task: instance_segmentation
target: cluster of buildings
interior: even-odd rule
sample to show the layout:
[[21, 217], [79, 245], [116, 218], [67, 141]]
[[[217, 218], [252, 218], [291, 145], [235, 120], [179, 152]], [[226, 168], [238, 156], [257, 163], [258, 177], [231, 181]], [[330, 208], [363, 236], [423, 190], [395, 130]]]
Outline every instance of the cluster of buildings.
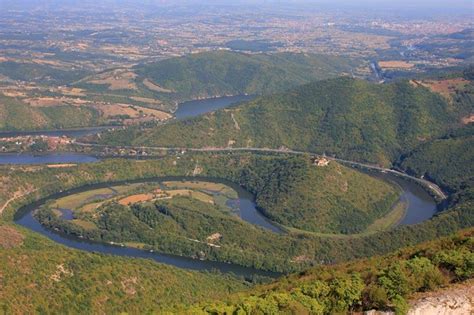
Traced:
[[73, 143], [75, 140], [65, 136], [48, 136], [42, 135], [34, 136], [29, 135], [25, 136], [18, 136], [4, 137], [0, 138], [0, 151], [5, 152], [22, 150], [26, 150], [30, 149], [34, 147], [37, 149], [33, 151], [38, 151], [57, 150], [59, 147], [68, 145]]

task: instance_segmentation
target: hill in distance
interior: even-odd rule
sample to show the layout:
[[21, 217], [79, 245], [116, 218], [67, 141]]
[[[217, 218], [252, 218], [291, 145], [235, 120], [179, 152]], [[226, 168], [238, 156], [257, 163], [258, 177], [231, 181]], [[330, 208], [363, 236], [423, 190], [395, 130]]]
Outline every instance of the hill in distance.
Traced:
[[259, 147], [278, 148], [283, 146], [294, 149], [328, 154], [355, 160], [372, 162], [388, 165], [402, 153], [443, 134], [448, 130], [462, 125], [462, 117], [468, 116], [474, 108], [472, 94], [466, 94], [461, 98], [455, 98], [451, 101], [423, 86], [404, 81], [381, 85], [350, 78], [336, 78], [307, 84], [284, 93], [261, 97], [239, 106], [222, 110], [189, 120], [172, 123], [147, 130], [129, 129], [102, 135], [101, 143], [183, 147]]
[[211, 51], [162, 60], [155, 62], [139, 64], [132, 68], [122, 69], [113, 69], [88, 76], [76, 82], [74, 86], [86, 89], [92, 98], [103, 99], [121, 99], [122, 103], [127, 98], [141, 97], [159, 100], [161, 104], [148, 104], [151, 106], [170, 111], [175, 111], [177, 103], [191, 100], [232, 95], [255, 95], [268, 94], [287, 90], [314, 80], [325, 79], [353, 73], [360, 65], [362, 61], [348, 58], [311, 54], [282, 53], [268, 54], [249, 54], [227, 51]]

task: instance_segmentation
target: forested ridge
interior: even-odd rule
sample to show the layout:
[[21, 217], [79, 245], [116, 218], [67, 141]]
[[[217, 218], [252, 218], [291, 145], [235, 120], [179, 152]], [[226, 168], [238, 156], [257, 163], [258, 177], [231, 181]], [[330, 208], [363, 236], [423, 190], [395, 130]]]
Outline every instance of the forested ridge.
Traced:
[[304, 272], [280, 279], [273, 283], [252, 289], [246, 292], [233, 295], [220, 301], [211, 301], [199, 304], [190, 308], [181, 309], [177, 312], [202, 312], [210, 314], [230, 314], [234, 313], [259, 314], [283, 313], [288, 314], [343, 314], [374, 309], [378, 310], [393, 311], [397, 314], [405, 314], [409, 307], [407, 299], [416, 292], [432, 291], [449, 284], [472, 278], [474, 274], [474, 255], [473, 230], [471, 229], [448, 238], [444, 238], [428, 243], [404, 249], [383, 257], [375, 257], [335, 266], [323, 266], [311, 269]]
[[172, 58], [156, 62], [137, 65], [133, 69], [139, 76], [137, 80], [147, 79], [167, 91], [159, 93], [158, 97], [164, 100], [168, 99], [178, 101], [227, 95], [256, 94], [267, 94], [286, 90], [313, 80], [324, 79], [350, 73], [351, 69], [361, 62], [347, 58], [314, 54], [281, 53], [273, 54], [248, 54], [229, 51], [214, 51], [187, 55], [182, 57]]
[[334, 155], [348, 159], [390, 165], [402, 152], [408, 152], [424, 142], [440, 137], [450, 129], [461, 126], [461, 118], [472, 111], [474, 103], [468, 93], [451, 103], [440, 95], [429, 90], [406, 81], [380, 85], [349, 78], [337, 78], [308, 84], [287, 92], [259, 98], [239, 106], [211, 113], [201, 117], [173, 123], [146, 130], [134, 128], [103, 134], [99, 143], [110, 144], [123, 144], [180, 147], [260, 147], [279, 148], [283, 146], [293, 149]]

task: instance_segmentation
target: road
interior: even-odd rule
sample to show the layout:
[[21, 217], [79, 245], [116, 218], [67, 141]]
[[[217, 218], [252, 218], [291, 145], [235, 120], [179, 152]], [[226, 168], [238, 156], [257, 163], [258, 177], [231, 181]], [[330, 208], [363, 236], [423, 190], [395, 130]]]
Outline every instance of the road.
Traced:
[[[299, 151], [288, 149], [255, 148], [244, 147], [232, 148], [231, 147], [223, 148], [210, 147], [206, 148], [195, 148], [173, 147], [140, 146], [115, 146], [86, 143], [76, 142], [75, 144], [80, 146], [97, 147], [104, 147], [120, 149], [151, 149], [156, 150], [184, 152], [188, 151], [195, 152], [255, 152], [268, 153], [291, 154], [299, 155], [306, 154], [321, 157], [323, 157], [321, 154], [307, 151]], [[342, 159], [328, 156], [324, 156], [326, 159], [353, 166], [389, 173], [412, 180], [422, 185], [430, 190], [438, 197], [443, 200], [448, 197], [439, 186], [434, 183], [427, 180], [412, 176], [402, 172], [388, 168], [385, 168], [380, 166]]]

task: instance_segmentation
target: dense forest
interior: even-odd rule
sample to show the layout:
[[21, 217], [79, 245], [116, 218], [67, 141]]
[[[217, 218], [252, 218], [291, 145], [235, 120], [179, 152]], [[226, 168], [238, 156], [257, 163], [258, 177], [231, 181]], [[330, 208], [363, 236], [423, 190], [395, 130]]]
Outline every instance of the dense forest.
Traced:
[[191, 147], [226, 146], [241, 147], [262, 147], [279, 148], [283, 146], [289, 148], [327, 154], [354, 160], [373, 162], [389, 166], [401, 153], [409, 151], [422, 143], [438, 137], [460, 124], [461, 117], [469, 114], [474, 104], [471, 94], [460, 91], [452, 102], [426, 88], [404, 81], [381, 85], [372, 84], [364, 81], [347, 78], [338, 78], [308, 84], [285, 93], [259, 98], [239, 106], [211, 113], [201, 117], [156, 127], [145, 131], [132, 128], [102, 135], [101, 143]]
[[237, 313], [254, 314], [275, 314], [279, 313], [292, 314], [346, 314], [350, 312], [375, 309], [380, 310], [393, 311], [397, 314], [405, 314], [408, 310], [407, 299], [416, 292], [432, 291], [448, 284], [472, 278], [474, 274], [474, 255], [473, 230], [471, 229], [452, 237], [405, 249], [384, 257], [376, 257], [342, 265], [317, 267], [279, 280], [274, 283], [260, 287], [232, 296], [221, 301], [212, 301], [201, 303], [190, 308], [181, 309], [177, 312], [201, 312], [213, 314], [233, 314]]
[[[268, 232], [258, 232], [262, 237], [266, 238], [273, 249], [282, 249], [279, 254], [262, 256], [257, 254], [261, 249], [241, 255], [236, 255], [233, 260], [242, 264], [278, 271], [283, 271], [319, 262], [334, 263], [388, 252], [404, 246], [443, 236], [474, 224], [472, 200], [464, 189], [457, 192], [459, 198], [451, 200], [447, 210], [443, 211], [432, 219], [416, 225], [399, 227], [367, 235], [350, 235], [346, 237], [334, 237], [323, 235], [293, 232], [287, 237], [276, 237]], [[161, 160], [137, 162], [128, 160], [109, 160], [89, 165], [81, 165], [67, 169], [47, 169], [31, 172], [31, 167], [27, 170], [14, 172], [3, 178], [5, 182], [1, 199], [5, 201], [17, 190], [25, 191], [32, 187], [41, 187], [41, 190], [30, 195], [24, 202], [60, 191], [90, 183], [105, 182], [170, 175], [182, 176], [191, 175], [196, 168], [197, 161], [201, 172], [199, 176], [224, 178], [236, 182], [241, 174], [237, 165], [248, 162], [252, 154], [202, 154], [185, 155], [178, 159], [172, 156]], [[3, 218], [7, 219], [12, 216], [16, 203], [4, 212]], [[305, 256], [301, 266], [289, 261], [297, 256]], [[285, 242], [293, 238], [298, 241], [289, 246]], [[284, 161], [284, 155], [277, 158]], [[248, 237], [256, 236], [251, 232]], [[252, 190], [250, 183], [247, 189]]]
[[428, 178], [436, 182], [450, 192], [472, 187], [474, 182], [474, 166], [472, 162], [474, 161], [474, 123], [462, 128], [448, 133], [444, 136], [433, 141], [423, 144], [408, 154], [409, 155], [402, 156], [400, 166], [411, 173]]
[[[243, 154], [231, 158], [224, 156], [207, 160], [205, 156], [199, 157], [198, 166], [210, 177], [225, 178], [240, 184], [255, 194], [257, 207], [267, 216], [284, 227], [293, 227], [302, 231], [280, 234], [259, 228], [221, 211], [214, 205], [184, 197], [142, 205], [121, 205], [114, 202], [105, 204], [94, 213], [86, 212], [76, 218], [91, 223], [94, 228], [79, 226], [56, 215], [53, 206], [48, 205], [36, 214], [42, 224], [65, 233], [105, 242], [136, 242], [144, 244], [149, 248], [162, 252], [234, 263], [264, 269], [279, 271], [299, 270], [323, 258], [310, 251], [317, 243], [311, 236], [304, 236], [304, 231], [334, 234], [354, 234], [364, 232], [370, 224], [390, 211], [398, 198], [398, 190], [390, 184], [334, 163], [326, 167], [312, 166], [308, 157], [268, 157]], [[218, 248], [206, 244], [206, 237], [217, 232], [223, 236]], [[233, 165], [232, 171], [227, 171], [228, 165]], [[189, 239], [201, 241], [198, 243]]]
[[163, 92], [157, 96], [161, 99], [179, 101], [227, 95], [256, 94], [267, 94], [286, 90], [313, 80], [324, 79], [350, 73], [351, 69], [359, 65], [361, 61], [326, 55], [288, 53], [264, 54], [247, 54], [228, 51], [215, 51], [195, 54], [138, 65], [133, 69], [138, 75], [137, 81], [149, 80], [161, 88]]
[[250, 285], [243, 280], [225, 274], [199, 272], [184, 270], [144, 259], [135, 259], [90, 253], [66, 248], [36, 233], [2, 221], [0, 225], [0, 256], [1, 292], [0, 307], [1, 313], [12, 314], [32, 313], [54, 314], [115, 313], [149, 313], [175, 305], [193, 303], [209, 298], [214, 299], [222, 298], [229, 293], [244, 290]]

